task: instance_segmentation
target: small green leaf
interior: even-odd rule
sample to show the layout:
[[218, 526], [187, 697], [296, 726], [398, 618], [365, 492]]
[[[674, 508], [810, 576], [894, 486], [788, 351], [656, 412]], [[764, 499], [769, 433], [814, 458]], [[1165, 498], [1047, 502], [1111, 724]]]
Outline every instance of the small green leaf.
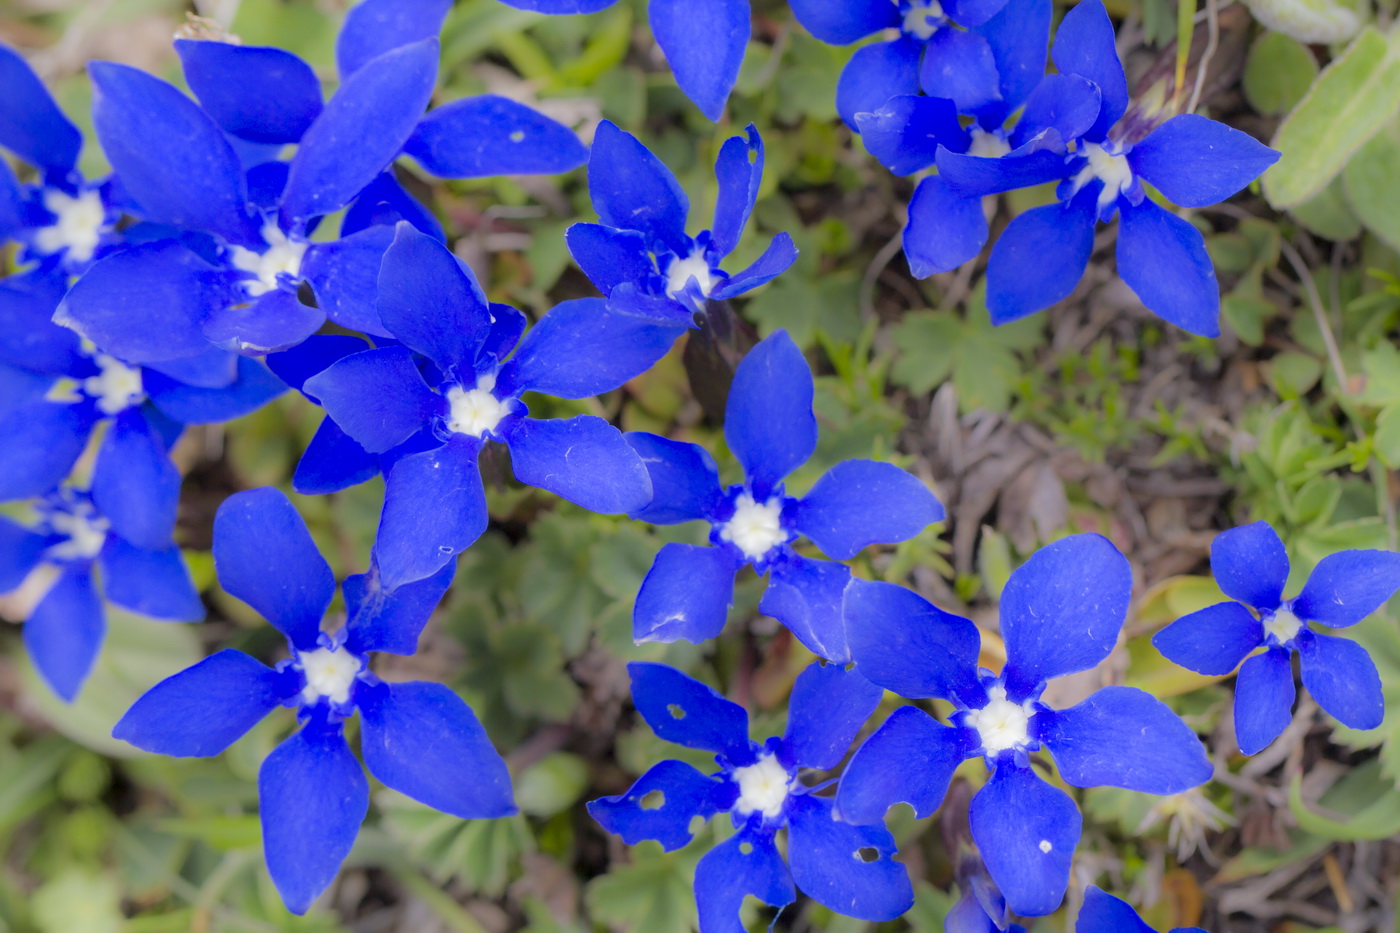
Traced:
[[1345, 193], [1352, 211], [1366, 227], [1393, 249], [1400, 249], [1400, 125], [1392, 122], [1357, 151], [1345, 168], [1343, 174]]
[[1338, 818], [1324, 816], [1304, 803], [1301, 794], [1301, 774], [1295, 773], [1289, 785], [1289, 807], [1301, 830], [1338, 841], [1376, 840], [1386, 838], [1400, 831], [1400, 796], [1394, 783], [1381, 774], [1380, 762], [1374, 759], [1357, 767], [1341, 779], [1324, 797], [1326, 808], [1334, 812]]
[[1313, 234], [1335, 241], [1345, 241], [1353, 239], [1360, 235], [1362, 227], [1361, 222], [1353, 212], [1347, 197], [1340, 177], [1308, 200], [1290, 209], [1289, 213]]
[[1266, 32], [1253, 43], [1248, 56], [1243, 77], [1243, 88], [1250, 105], [1263, 114], [1280, 115], [1292, 109], [1304, 96], [1319, 72], [1316, 60], [1307, 47], [1283, 33]]

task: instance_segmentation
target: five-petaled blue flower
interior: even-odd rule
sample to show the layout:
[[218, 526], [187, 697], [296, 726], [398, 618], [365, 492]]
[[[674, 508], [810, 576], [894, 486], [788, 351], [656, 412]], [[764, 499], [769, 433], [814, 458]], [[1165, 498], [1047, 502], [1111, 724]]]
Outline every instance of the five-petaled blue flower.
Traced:
[[634, 638], [639, 642], [685, 640], [698, 643], [717, 636], [724, 627], [732, 600], [735, 574], [747, 564], [771, 577], [758, 609], [783, 623], [816, 654], [838, 663], [850, 660], [840, 603], [851, 573], [844, 564], [801, 556], [791, 543], [800, 533], [837, 561], [849, 559], [870, 544], [904, 541], [945, 516], [942, 505], [920, 480], [891, 463], [851, 459], [832, 468], [800, 499], [785, 494], [783, 480], [810, 457], [817, 444], [817, 424], [812, 410], [814, 383], [809, 365], [786, 331], [779, 330], [755, 346], [738, 366], [726, 401], [725, 440], [745, 471], [744, 483], [723, 487], [712, 455], [699, 446], [637, 431], [626, 435], [649, 471], [654, 496], [648, 505], [630, 516], [661, 525], [700, 520], [711, 523], [710, 547], [671, 542], [662, 548], [640, 588], [634, 609]]
[[602, 299], [579, 299], [556, 306], [522, 337], [525, 316], [511, 307], [488, 303], [470, 270], [435, 240], [401, 221], [379, 275], [378, 315], [402, 344], [365, 350], [344, 357], [303, 384], [348, 436], [372, 454], [393, 452], [374, 556], [390, 588], [428, 576], [449, 562], [484, 531], [489, 520], [477, 460], [484, 443], [497, 440], [509, 449], [516, 478], [599, 513], [626, 513], [642, 507], [651, 497], [651, 484], [644, 465], [616, 428], [597, 416], [581, 415], [565, 420], [531, 419], [520, 396], [527, 391], [567, 398], [586, 398], [610, 391], [649, 368], [672, 345], [680, 327], [609, 310]]
[[[1152, 927], [1148, 926], [1128, 903], [1105, 892], [1096, 886], [1091, 885], [1086, 889], [1084, 900], [1076, 922], [1075, 933], [1157, 933]], [[1199, 927], [1173, 928], [1169, 933], [1207, 933]]]
[[226, 591], [248, 603], [288, 638], [291, 656], [272, 669], [238, 650], [226, 649], [159, 683], [139, 699], [114, 728], [113, 735], [150, 752], [183, 757], [218, 755], [279, 705], [297, 707], [299, 728], [264, 760], [259, 775], [260, 812], [267, 868], [290, 911], [301, 914], [332, 881], [354, 842], [369, 805], [369, 783], [345, 740], [343, 721], [359, 710], [362, 757], [370, 772], [385, 785], [438, 810], [464, 818], [492, 818], [514, 813], [508, 770], [470, 708], [446, 686], [425, 682], [385, 683], [370, 672], [370, 652], [414, 653], [421, 629], [451, 581], [451, 571], [398, 590], [384, 589], [375, 573], [348, 577], [343, 586], [349, 620], [333, 634], [321, 632], [321, 620], [334, 594], [335, 580], [297, 512], [282, 493], [265, 487], [233, 495], [219, 508], [214, 527], [214, 560], [220, 581]]
[[[1242, 132], [1194, 114], [1177, 115], [1140, 139], [1140, 121], [1122, 120], [1129, 104], [1126, 78], [1116, 50], [1112, 23], [1100, 0], [1082, 0], [1067, 13], [1055, 37], [1051, 55], [1058, 71], [1027, 104], [1027, 114], [1035, 118], [1037, 133], [1011, 152], [996, 158], [944, 148], [937, 153], [938, 170], [952, 193], [966, 199], [1057, 180], [1059, 203], [1035, 208], [1015, 217], [994, 246], [987, 265], [988, 305], [994, 323], [1004, 323], [1041, 310], [1068, 296], [1082, 276], [1092, 252], [1096, 222], [1119, 215], [1117, 261], [1119, 274], [1151, 311], [1188, 331], [1205, 336], [1218, 336], [1219, 286], [1200, 231], [1148, 198], [1142, 182], [1149, 182], [1170, 202], [1192, 208], [1215, 204], [1242, 189], [1277, 159], [1279, 154]], [[971, 205], [946, 209], [949, 239], [970, 240], [981, 235], [982, 223]]]
[[162, 539], [131, 541], [100, 511], [89, 494], [65, 487], [33, 503], [37, 524], [28, 528], [0, 515], [0, 594], [17, 589], [36, 568], [51, 567], [55, 578], [29, 614], [23, 629], [23, 640], [36, 669], [58, 696], [70, 701], [77, 695], [97, 656], [106, 633], [105, 611], [94, 581], [94, 567], [100, 564], [103, 594], [112, 603], [145, 616], [170, 621], [198, 621], [205, 611], [167, 524]]
[[[1367, 651], [1351, 640], [1315, 632], [1308, 623], [1339, 629], [1360, 622], [1400, 589], [1400, 554], [1378, 550], [1348, 550], [1325, 557], [1314, 569], [1299, 595], [1288, 601], [1282, 597], [1290, 566], [1285, 547], [1272, 527], [1262, 521], [1220, 533], [1211, 544], [1211, 567], [1218, 585], [1232, 601], [1213, 605], [1174, 622], [1155, 635], [1152, 642], [1165, 657], [1184, 667], [1207, 675], [1226, 675], [1239, 667], [1234, 706], [1235, 730], [1240, 751], [1251, 756], [1269, 745], [1289, 724], [1295, 693], [1291, 654], [1300, 656], [1302, 682], [1324, 710], [1351, 728], [1368, 729], [1380, 726], [1385, 711], [1380, 677]], [[1245, 658], [1262, 646], [1265, 652]]]
[[[852, 739], [879, 703], [882, 691], [854, 672], [815, 662], [800, 674], [791, 694], [787, 732], [760, 745], [749, 738], [748, 712], [705, 685], [666, 665], [633, 661], [628, 666], [635, 706], [659, 737], [677, 744], [714, 752], [720, 770], [709, 776], [678, 760], [662, 761], [637, 780], [626, 794], [590, 801], [588, 811], [603, 827], [631, 844], [653, 839], [671, 851], [692, 841], [692, 820], [727, 812], [737, 832], [705, 855], [696, 866], [695, 889], [701, 933], [729, 933], [743, 929], [737, 915], [746, 894], [779, 908], [795, 900], [795, 887], [838, 913], [873, 921], [892, 920], [912, 906], [912, 888], [904, 865], [894, 861], [895, 841], [883, 825], [856, 825], [834, 819], [831, 799], [813, 795], [825, 785], [811, 787], [798, 780], [801, 768], [826, 771], [839, 765]], [[787, 865], [775, 845], [775, 833], [787, 826]]]
[[576, 223], [565, 234], [569, 248], [580, 268], [607, 297], [611, 308], [688, 325], [707, 300], [730, 299], [767, 283], [788, 268], [797, 257], [796, 248], [786, 232], [776, 235], [766, 250], [752, 265], [732, 276], [720, 268], [722, 261], [735, 249], [757, 199], [764, 163], [762, 141], [752, 124], [747, 128], [747, 139], [733, 136], [722, 147], [716, 163], [719, 192], [712, 228], [693, 238], [685, 233], [690, 204], [673, 173], [635, 137], [604, 120], [595, 134], [588, 170], [590, 195], [603, 223]]
[[856, 824], [878, 820], [893, 803], [906, 802], [923, 818], [941, 804], [954, 770], [963, 759], [982, 756], [993, 773], [971, 802], [970, 829], [990, 875], [1016, 914], [1044, 916], [1059, 907], [1067, 886], [1072, 857], [1080, 836], [1081, 818], [1072, 799], [1034, 774], [1029, 756], [1043, 745], [1053, 756], [1063, 780], [1075, 787], [1115, 786], [1152, 794], [1175, 794], [1209, 780], [1213, 769], [1196, 734], [1159, 700], [1136, 688], [1105, 686], [1071, 709], [1054, 710], [1039, 699], [1050, 679], [1096, 667], [1114, 649], [1129, 603], [1133, 581], [1128, 561], [1105, 537], [1081, 533], [1041, 549], [1012, 574], [1002, 593], [999, 615], [1008, 658], [1000, 675], [977, 669], [980, 636], [971, 621], [942, 611], [908, 589], [891, 584], [853, 580], [844, 600], [847, 635], [858, 670], [875, 683], [908, 698], [939, 697], [956, 705], [949, 727], [914, 706], [898, 709], [855, 753], [837, 793], [838, 814]]

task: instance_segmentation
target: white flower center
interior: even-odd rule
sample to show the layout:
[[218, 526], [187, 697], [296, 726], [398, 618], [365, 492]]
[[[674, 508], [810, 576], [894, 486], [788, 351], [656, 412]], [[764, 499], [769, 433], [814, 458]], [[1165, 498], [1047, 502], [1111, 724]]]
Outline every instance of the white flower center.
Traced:
[[230, 260], [233, 266], [242, 271], [252, 273], [256, 278], [241, 282], [249, 297], [257, 297], [279, 287], [279, 275], [284, 274], [295, 281], [301, 280], [300, 267], [309, 243], [290, 239], [276, 224], [267, 223], [260, 232], [268, 246], [264, 252], [258, 253], [240, 246], [231, 246]]
[[1076, 193], [1096, 178], [1104, 183], [1098, 197], [1098, 206], [1100, 213], [1117, 199], [1119, 195], [1126, 192], [1133, 182], [1132, 170], [1124, 154], [1111, 152], [1106, 148], [1095, 143], [1081, 140], [1079, 153], [1086, 157], [1087, 162], [1073, 180], [1073, 192]]
[[736, 498], [734, 515], [720, 528], [720, 538], [735, 545], [747, 557], [756, 561], [772, 549], [788, 540], [788, 534], [782, 529], [780, 521], [782, 506], [781, 498], [776, 496], [763, 503], [756, 502], [750, 494], [745, 491]]
[[108, 416], [115, 415], [141, 402], [145, 397], [142, 374], [139, 368], [131, 367], [107, 355], [98, 353], [92, 358], [100, 370], [98, 375], [88, 377], [83, 380], [82, 389], [89, 396], [95, 399], [98, 409]]
[[83, 264], [92, 258], [103, 232], [107, 229], [106, 212], [98, 192], [94, 190], [80, 192], [76, 197], [54, 189], [46, 189], [42, 196], [43, 205], [56, 217], [55, 224], [37, 229], [34, 238], [35, 249], [42, 254], [51, 255], [65, 249], [70, 261]]
[[1289, 609], [1281, 608], [1270, 617], [1264, 620], [1263, 624], [1266, 634], [1272, 636], [1281, 644], [1285, 644], [1293, 639], [1303, 627], [1303, 621]]
[[968, 154], [976, 157], [987, 158], [999, 158], [1011, 152], [1011, 148], [1007, 140], [997, 133], [988, 132], [973, 124], [970, 128], [971, 139]]
[[351, 687], [361, 669], [361, 658], [347, 651], [330, 648], [320, 648], [313, 651], [300, 653], [298, 658], [306, 683], [301, 693], [302, 702], [312, 704], [325, 697], [335, 706], [348, 703]]
[[740, 794], [734, 808], [741, 816], [757, 812], [768, 818], [779, 816], [788, 797], [791, 777], [773, 755], [764, 755], [755, 764], [734, 769], [732, 775], [739, 786]]
[[996, 685], [988, 691], [989, 701], [983, 708], [969, 711], [966, 717], [966, 724], [977, 731], [982, 742], [983, 754], [994, 756], [1007, 750], [1020, 748], [1030, 743], [1029, 724], [1032, 712], [1026, 705], [1015, 703], [1007, 699], [1004, 686]]
[[914, 0], [905, 14], [902, 26], [903, 32], [915, 38], [927, 41], [938, 31], [938, 25], [944, 15], [941, 5], [935, 0]]
[[450, 431], [480, 438], [487, 432], [494, 431], [497, 426], [511, 411], [510, 403], [497, 398], [493, 393], [496, 380], [494, 375], [486, 374], [479, 377], [476, 387], [468, 391], [459, 386], [452, 386], [447, 393], [450, 409], [447, 426]]
[[685, 300], [688, 282], [693, 278], [704, 296], [708, 297], [716, 283], [710, 266], [702, 251], [698, 251], [683, 259], [677, 258], [672, 260], [667, 269], [667, 295], [675, 300]]
[[48, 548], [46, 556], [59, 560], [81, 560], [95, 558], [105, 545], [110, 523], [85, 501], [77, 501], [70, 510], [54, 511], [48, 517], [48, 523], [56, 534], [63, 535], [67, 539]]

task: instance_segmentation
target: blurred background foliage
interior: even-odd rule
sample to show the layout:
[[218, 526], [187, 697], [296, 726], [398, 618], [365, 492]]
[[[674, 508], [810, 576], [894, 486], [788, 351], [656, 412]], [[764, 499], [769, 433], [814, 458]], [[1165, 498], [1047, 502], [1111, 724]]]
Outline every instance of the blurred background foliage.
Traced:
[[[754, 0], [755, 35], [725, 124], [709, 125], [677, 91], [645, 27], [643, 0], [584, 17], [540, 17], [487, 0], [460, 0], [445, 24], [438, 102], [489, 91], [530, 101], [589, 137], [601, 117], [639, 134], [677, 173], [696, 206], [713, 205], [716, 147], [753, 121], [768, 146], [762, 196], [735, 269], [775, 232], [789, 231], [802, 251], [796, 267], [737, 308], [740, 346], [785, 326], [817, 367], [821, 449], [793, 481], [799, 491], [839, 458], [894, 458], [936, 486], [950, 519], [910, 542], [859, 556], [857, 574], [906, 583], [984, 626], [988, 666], [1000, 664], [994, 603], [1011, 569], [1033, 549], [1074, 530], [1108, 533], [1133, 562], [1140, 591], [1120, 650], [1100, 669], [1066, 680], [1064, 703], [1107, 681], [1136, 684], [1163, 696], [1205, 736], [1222, 768], [1217, 782], [1167, 801], [1118, 790], [1076, 791], [1088, 818], [1069, 903], [1035, 929], [1067, 930], [1082, 886], [1094, 882], [1134, 900], [1155, 925], [1283, 933], [1393, 931], [1400, 874], [1400, 714], [1370, 734], [1335, 727], [1305, 698], [1286, 737], [1252, 760], [1233, 751], [1227, 684], [1170, 666], [1147, 641], [1165, 623], [1221, 598], [1207, 572], [1213, 533], [1245, 520], [1268, 519], [1290, 544], [1297, 579], [1337, 548], [1396, 546], [1394, 467], [1400, 466], [1400, 125], [1400, 34], [1381, 29], [1323, 39], [1266, 31], [1240, 6], [1209, 4], [1178, 55], [1178, 7], [1167, 0], [1110, 2], [1139, 99], [1172, 101], [1171, 75], [1186, 75], [1202, 109], [1285, 149], [1281, 172], [1219, 210], [1198, 212], [1224, 289], [1225, 336], [1212, 342], [1178, 333], [1146, 314], [1112, 272], [1110, 229], [1080, 290], [1050, 313], [994, 329], [982, 304], [979, 266], [920, 282], [909, 277], [897, 240], [912, 184], [883, 171], [835, 117], [835, 80], [852, 48], [826, 47], [803, 32], [780, 0]], [[702, 535], [592, 515], [509, 483], [501, 464], [486, 461], [493, 527], [461, 560], [455, 585], [414, 658], [390, 659], [382, 677], [441, 679], [470, 700], [513, 767], [521, 816], [463, 823], [379, 788], [369, 822], [336, 886], [305, 919], [285, 913], [262, 867], [254, 783], [259, 762], [293, 722], [273, 715], [217, 760], [148, 757], [106, 737], [113, 721], [145, 687], [220, 646], [275, 659], [284, 647], [248, 608], [217, 589], [208, 552], [212, 512], [233, 490], [288, 481], [320, 414], [295, 393], [237, 424], [191, 432], [176, 453], [186, 475], [179, 536], [211, 610], [203, 626], [164, 625], [113, 611], [107, 648], [79, 701], [66, 707], [37, 684], [10, 629], [0, 659], [0, 931], [19, 933], [256, 933], [316, 931], [685, 933], [696, 920], [689, 878], [719, 825], [679, 853], [623, 846], [590, 824], [581, 802], [620, 789], [661, 757], [701, 757], [658, 741], [629, 709], [624, 661], [664, 660], [712, 682], [752, 708], [760, 731], [779, 733], [790, 683], [811, 656], [756, 610], [757, 580], [742, 579], [727, 635], [712, 645], [631, 645], [631, 601], [660, 543]], [[195, 11], [248, 43], [288, 47], [333, 81], [333, 44], [346, 0], [2, 0], [0, 38], [26, 51], [76, 123], [90, 127], [86, 60], [115, 58], [181, 81], [169, 38]], [[563, 247], [567, 224], [593, 218], [584, 175], [430, 183], [406, 163], [398, 171], [444, 220], [454, 247], [498, 299], [537, 315], [559, 300], [591, 293]], [[624, 426], [723, 447], [678, 349], [653, 371], [600, 401], [536, 403], [555, 412], [594, 411]], [[892, 819], [920, 893], [912, 913], [880, 929], [938, 931], [951, 900], [949, 849], [967, 833], [957, 805], [921, 825], [901, 808]], [[340, 577], [364, 569], [383, 492], [378, 479], [332, 497], [295, 499]], [[1392, 711], [1400, 706], [1400, 629], [1385, 611], [1354, 630], [1379, 665]], [[802, 902], [779, 918], [781, 928], [851, 933], [871, 927]], [[1333, 5], [1257, 0], [1259, 12], [1342, 14]], [[1034, 190], [1004, 198], [996, 223], [1051, 196]], [[90, 142], [82, 168], [100, 174], [103, 154]], [[13, 618], [28, 593], [0, 605]]]

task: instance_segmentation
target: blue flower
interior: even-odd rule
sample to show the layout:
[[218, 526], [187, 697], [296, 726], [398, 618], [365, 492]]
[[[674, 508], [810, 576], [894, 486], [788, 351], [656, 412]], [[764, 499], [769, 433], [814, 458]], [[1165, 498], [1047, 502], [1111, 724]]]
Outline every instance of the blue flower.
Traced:
[[[671, 67], [679, 87], [710, 121], [718, 121], [737, 79], [751, 33], [750, 0], [648, 0], [648, 14], [652, 33]], [[617, 0], [501, 0], [513, 8], [555, 15], [592, 13], [610, 8]]]
[[800, 500], [784, 493], [783, 479], [811, 456], [817, 442], [817, 424], [812, 409], [814, 386], [808, 363], [786, 332], [779, 330], [755, 346], [739, 364], [728, 395], [724, 436], [746, 474], [743, 484], [722, 487], [714, 459], [701, 447], [639, 432], [626, 435], [648, 469], [654, 494], [650, 504], [630, 516], [661, 525], [700, 520], [711, 524], [710, 547], [670, 542], [662, 548], [642, 585], [634, 607], [634, 637], [638, 642], [686, 640], [697, 643], [717, 636], [724, 627], [732, 600], [735, 574], [747, 564], [771, 577], [758, 609], [782, 622], [815, 653], [838, 663], [850, 660], [840, 603], [851, 572], [842, 564], [798, 555], [791, 542], [802, 534], [830, 557], [846, 561], [871, 543], [904, 541], [945, 516], [942, 505], [919, 479], [890, 463], [849, 459], [832, 468]]
[[584, 415], [565, 420], [531, 419], [520, 396], [527, 391], [565, 398], [588, 398], [612, 390], [650, 367], [672, 344], [680, 328], [608, 310], [601, 299], [581, 299], [557, 305], [523, 336], [525, 317], [513, 308], [488, 302], [469, 270], [436, 240], [401, 222], [380, 272], [378, 314], [402, 344], [351, 353], [304, 382], [304, 392], [319, 400], [340, 429], [370, 454], [389, 454], [384, 509], [374, 553], [387, 586], [397, 586], [435, 573], [483, 532], [489, 519], [476, 458], [487, 442], [501, 442], [509, 449], [516, 478], [599, 513], [625, 513], [642, 507], [651, 498], [651, 485], [642, 462], [617, 429], [599, 417]]
[[[1400, 554], [1377, 550], [1347, 550], [1325, 557], [1312, 572], [1299, 595], [1288, 601], [1281, 598], [1290, 567], [1284, 544], [1269, 524], [1257, 522], [1218, 534], [1211, 546], [1211, 566], [1221, 590], [1232, 599], [1180, 618], [1155, 635], [1152, 642], [1165, 657], [1184, 667], [1207, 675], [1227, 675], [1239, 667], [1234, 708], [1235, 730], [1240, 751], [1252, 756], [1270, 744], [1289, 723], [1295, 694], [1291, 657], [1294, 652], [1300, 657], [1302, 682], [1324, 710], [1351, 728], [1370, 729], [1380, 725], [1384, 715], [1382, 685], [1374, 664], [1364, 648], [1354, 642], [1315, 631], [1309, 622], [1335, 629], [1353, 625], [1375, 611], [1400, 588]], [[1265, 652], [1245, 658], [1261, 646]]]
[[1027, 933], [1022, 925], [1008, 922], [1005, 900], [992, 886], [987, 885], [985, 890], [968, 886], [958, 901], [945, 917], [944, 926], [945, 933]]
[[170, 621], [196, 621], [204, 617], [204, 609], [168, 525], [161, 540], [136, 542], [124, 537], [116, 523], [100, 510], [92, 495], [66, 487], [32, 503], [37, 522], [29, 528], [0, 515], [0, 594], [18, 589], [35, 570], [48, 567], [53, 579], [29, 612], [23, 631], [24, 643], [37, 670], [58, 696], [69, 702], [77, 695], [99, 652], [106, 632], [105, 611], [94, 581], [94, 568], [100, 565], [104, 596], [112, 603], [145, 616]]
[[[882, 691], [857, 674], [833, 665], [811, 664], [798, 678], [792, 692], [786, 734], [760, 744], [749, 739], [747, 712], [703, 684], [664, 664], [633, 662], [628, 665], [636, 708], [660, 738], [682, 745], [714, 752], [719, 770], [709, 776], [678, 760], [663, 761], [646, 772], [625, 794], [589, 802], [588, 811], [603, 827], [631, 844], [653, 839], [671, 851], [692, 841], [692, 820], [728, 813], [737, 832], [705, 855], [696, 866], [695, 888], [701, 933], [738, 930], [738, 909], [747, 894], [779, 909], [795, 900], [795, 887], [836, 912], [871, 921], [892, 920], [913, 905], [912, 889], [904, 865], [894, 861], [894, 837], [881, 825], [855, 825], [834, 819], [831, 799], [813, 795], [825, 785], [809, 786], [799, 780], [800, 769], [829, 770], [839, 765], [852, 739], [880, 701]], [[776, 848], [775, 833], [786, 826], [788, 865]]]
[[732, 276], [719, 266], [736, 247], [756, 201], [764, 165], [762, 141], [752, 124], [747, 128], [747, 139], [731, 137], [722, 147], [716, 163], [719, 194], [712, 228], [692, 238], [685, 231], [690, 204], [673, 173], [635, 137], [603, 120], [595, 136], [588, 169], [590, 195], [603, 223], [576, 223], [567, 230], [566, 239], [574, 260], [616, 309], [688, 325], [708, 300], [726, 300], [763, 285], [791, 266], [798, 251], [787, 233], [778, 234], [752, 266]]
[[[1118, 273], [1151, 311], [1192, 333], [1218, 336], [1219, 288], [1199, 230], [1147, 198], [1143, 182], [1149, 182], [1172, 203], [1193, 208], [1215, 204], [1245, 187], [1278, 158], [1278, 154], [1244, 133], [1195, 114], [1178, 115], [1145, 135], [1141, 120], [1122, 119], [1128, 107], [1127, 81], [1115, 47], [1113, 26], [1100, 0], [1083, 0], [1065, 15], [1053, 44], [1052, 57], [1058, 69], [1028, 102], [1022, 121], [1033, 134], [1016, 129], [1027, 141], [998, 159], [944, 148], [936, 154], [939, 173], [950, 192], [965, 199], [1058, 180], [1058, 203], [1033, 209], [1014, 218], [992, 250], [987, 271], [989, 309], [995, 324], [1021, 318], [1067, 297], [1081, 278], [1093, 248], [1096, 221], [1120, 216], [1117, 244]], [[975, 240], [984, 228], [969, 204], [926, 205], [924, 223], [950, 226], [943, 235], [952, 241]]]
[[1094, 668], [1113, 651], [1128, 607], [1132, 585], [1129, 563], [1105, 537], [1081, 533], [1041, 549], [1012, 574], [1002, 594], [999, 616], [1008, 659], [1000, 675], [978, 670], [979, 636], [971, 621], [943, 612], [909, 590], [890, 584], [852, 580], [843, 606], [851, 652], [861, 672], [876, 684], [910, 698], [940, 697], [956, 705], [948, 726], [913, 706], [898, 709], [856, 752], [841, 781], [836, 800], [840, 816], [858, 824], [878, 820], [893, 803], [906, 802], [923, 818], [940, 806], [954, 770], [963, 759], [983, 756], [992, 775], [970, 804], [970, 829], [991, 877], [1014, 912], [1032, 917], [1055, 911], [1063, 898], [1082, 821], [1072, 799], [1036, 775], [1029, 756], [1043, 746], [1053, 755], [1063, 780], [1075, 787], [1115, 786], [1152, 794], [1173, 794], [1203, 784], [1213, 772], [1199, 739], [1167, 706], [1143, 691], [1123, 686], [1107, 686], [1068, 710], [1054, 710], [1040, 699], [1049, 679]]
[[370, 671], [371, 652], [414, 653], [421, 629], [452, 580], [450, 571], [399, 590], [385, 589], [375, 571], [346, 579], [343, 588], [349, 620], [334, 633], [321, 632], [321, 620], [334, 595], [335, 581], [296, 510], [282, 493], [267, 487], [233, 495], [220, 508], [214, 524], [214, 562], [223, 589], [252, 606], [288, 638], [290, 657], [271, 668], [238, 650], [226, 649], [159, 683], [139, 699], [115, 726], [113, 735], [149, 752], [182, 757], [218, 755], [279, 705], [295, 707], [300, 728], [265, 758], [258, 779], [265, 859], [270, 873], [289, 910], [301, 914], [332, 881], [355, 839], [368, 807], [369, 783], [345, 741], [343, 721], [359, 711], [362, 758], [369, 771], [385, 785], [438, 810], [464, 818], [492, 818], [514, 813], [508, 770], [470, 708], [446, 686], [424, 682], [384, 683]]
[[[1148, 926], [1131, 906], [1120, 899], [1106, 893], [1096, 886], [1091, 885], [1086, 889], [1085, 897], [1076, 922], [1075, 933], [1157, 933], [1154, 929]], [[1173, 928], [1169, 933], [1207, 933], [1203, 929], [1196, 927]]]

